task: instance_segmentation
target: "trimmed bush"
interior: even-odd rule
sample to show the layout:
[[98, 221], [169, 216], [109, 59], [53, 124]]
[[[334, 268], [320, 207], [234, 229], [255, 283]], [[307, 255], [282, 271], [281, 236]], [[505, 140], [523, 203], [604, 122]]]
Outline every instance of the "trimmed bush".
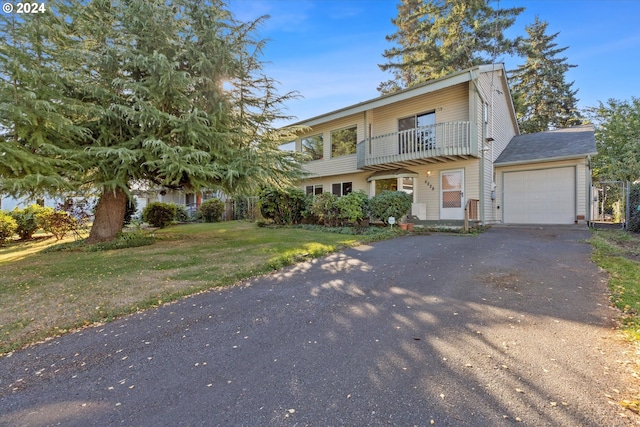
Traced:
[[66, 236], [70, 232], [77, 231], [78, 227], [78, 220], [65, 211], [56, 210], [49, 207], [44, 207], [36, 214], [38, 225], [45, 232], [53, 234], [56, 240], [60, 240]]
[[217, 222], [221, 221], [222, 215], [225, 208], [225, 204], [220, 200], [216, 198], [212, 198], [205, 201], [201, 204], [198, 210], [197, 217], [208, 223]]
[[368, 205], [369, 199], [365, 192], [361, 190], [350, 193], [341, 197], [336, 201], [336, 205], [338, 212], [339, 221], [344, 225], [360, 223], [368, 217]]
[[382, 220], [386, 225], [389, 217], [393, 216], [398, 221], [410, 211], [413, 200], [412, 196], [402, 191], [383, 191], [383, 192], [373, 197], [369, 202], [369, 207], [372, 217]]
[[18, 234], [21, 240], [30, 240], [39, 227], [37, 217], [38, 212], [42, 211], [43, 207], [39, 205], [35, 204], [22, 209], [15, 208], [10, 214], [16, 222], [17, 224], [16, 234]]
[[317, 219], [318, 223], [328, 226], [337, 226], [340, 222], [340, 218], [338, 204], [338, 197], [329, 192], [324, 192], [324, 193], [317, 195], [313, 198], [310, 210], [311, 214]]
[[0, 246], [2, 246], [6, 241], [14, 235], [18, 227], [18, 225], [14, 218], [9, 214], [3, 211], [0, 211]]
[[156, 227], [163, 228], [170, 224], [175, 220], [177, 211], [177, 205], [171, 203], [153, 202], [147, 205], [143, 210], [143, 220], [152, 226]]
[[282, 225], [297, 224], [301, 222], [306, 208], [306, 198], [305, 193], [300, 189], [292, 187], [286, 189], [272, 188], [264, 189], [260, 194], [260, 210], [262, 215], [265, 219], [270, 220], [277, 224]]

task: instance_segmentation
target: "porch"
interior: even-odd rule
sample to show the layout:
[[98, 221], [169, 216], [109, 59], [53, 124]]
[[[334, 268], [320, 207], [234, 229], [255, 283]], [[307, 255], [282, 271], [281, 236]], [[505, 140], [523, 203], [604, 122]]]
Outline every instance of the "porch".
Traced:
[[466, 159], [479, 157], [477, 144], [471, 144], [471, 122], [465, 121], [463, 122], [447, 122], [370, 137], [358, 143], [356, 148], [357, 160], [357, 168], [367, 170], [381, 170]]

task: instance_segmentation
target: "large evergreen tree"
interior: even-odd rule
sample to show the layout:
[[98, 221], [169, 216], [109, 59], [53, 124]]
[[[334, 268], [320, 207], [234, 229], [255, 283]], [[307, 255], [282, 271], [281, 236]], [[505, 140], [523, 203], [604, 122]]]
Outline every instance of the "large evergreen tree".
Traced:
[[567, 83], [565, 79], [566, 71], [576, 66], [568, 64], [566, 57], [557, 57], [569, 47], [558, 48], [554, 41], [559, 33], [548, 35], [547, 30], [548, 24], [536, 17], [534, 23], [526, 27], [528, 37], [522, 40], [519, 47], [520, 54], [526, 58], [525, 63], [511, 73], [510, 79], [512, 87], [512, 95], [521, 132], [526, 133], [540, 132], [558, 128], [562, 128], [582, 123], [582, 118], [577, 106], [576, 90], [572, 90], [573, 82]]
[[[220, 0], [94, 0], [82, 2], [47, 1], [48, 12], [22, 17], [14, 15], [0, 15], [0, 32], [11, 36], [0, 49], [0, 192], [17, 196], [87, 190], [97, 191], [99, 198], [89, 242], [111, 240], [121, 229], [132, 182], [145, 181], [170, 188], [198, 189], [219, 187], [230, 193], [246, 191], [266, 182], [282, 184], [298, 177], [300, 170], [294, 154], [278, 150], [279, 145], [291, 139], [292, 135], [271, 127], [276, 119], [286, 118], [281, 112], [282, 103], [296, 94], [278, 95], [273, 79], [264, 75], [260, 59], [264, 42], [253, 37], [262, 19], [248, 23], [236, 22]], [[223, 88], [223, 81], [232, 82], [231, 91]]]
[[379, 66], [384, 71], [391, 71], [393, 79], [379, 85], [378, 90], [383, 93], [388, 93], [481, 64], [493, 62], [498, 55], [515, 52], [517, 41], [504, 37], [504, 31], [512, 25], [524, 8], [495, 9], [489, 4], [491, 0], [401, 0], [398, 6], [398, 16], [391, 21], [399, 29], [393, 34], [386, 37], [388, 41], [394, 43], [393, 47], [384, 51], [383, 56], [388, 62]]

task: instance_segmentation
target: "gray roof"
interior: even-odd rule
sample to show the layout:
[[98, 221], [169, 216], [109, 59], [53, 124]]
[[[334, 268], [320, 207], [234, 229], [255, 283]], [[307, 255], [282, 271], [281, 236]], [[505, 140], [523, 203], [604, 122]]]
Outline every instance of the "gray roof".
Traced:
[[593, 125], [582, 125], [556, 130], [515, 136], [496, 160], [495, 165], [513, 164], [566, 159], [579, 158], [597, 154]]

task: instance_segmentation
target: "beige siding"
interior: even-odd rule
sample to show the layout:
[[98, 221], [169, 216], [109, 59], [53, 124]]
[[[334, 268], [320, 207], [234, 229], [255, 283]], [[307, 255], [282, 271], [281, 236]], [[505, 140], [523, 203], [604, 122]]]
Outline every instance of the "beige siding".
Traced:
[[323, 159], [314, 161], [307, 162], [304, 166], [306, 171], [313, 176], [325, 176], [342, 174], [358, 171], [357, 164], [356, 154], [348, 155], [335, 158], [331, 158], [331, 132], [335, 130], [341, 129], [353, 126], [357, 126], [357, 140], [358, 142], [364, 139], [364, 114], [357, 114], [313, 127], [309, 132], [297, 139], [296, 144], [296, 150], [301, 151], [301, 139], [306, 136], [322, 134], [324, 145]]
[[[562, 161], [536, 163], [501, 167], [497, 168], [496, 173], [497, 195], [497, 204], [500, 208], [503, 204], [504, 190], [504, 173], [518, 171], [541, 170], [550, 168], [575, 167], [576, 173], [576, 207], [575, 211], [577, 216], [584, 216], [585, 220], [589, 220], [589, 191], [591, 182], [590, 171], [586, 164], [586, 159], [575, 159]], [[500, 213], [499, 220], [503, 221], [502, 213]]]
[[372, 129], [372, 136], [376, 136], [398, 131], [398, 119], [417, 114], [435, 111], [437, 123], [457, 121], [469, 121], [467, 84], [459, 84], [443, 90], [428, 94], [423, 95], [401, 102], [392, 104], [373, 110], [371, 115], [368, 119]]
[[[398, 131], [398, 119], [435, 110], [437, 123], [469, 120], [468, 83], [463, 83], [432, 93], [415, 97], [405, 101], [388, 105], [359, 114], [317, 125], [304, 135], [311, 135], [322, 134], [324, 139], [324, 156], [322, 160], [312, 161], [305, 164], [305, 169], [313, 176], [329, 176], [357, 171], [357, 160], [355, 154], [331, 159], [331, 146], [330, 139], [331, 131], [355, 125], [358, 127], [358, 141], [363, 141], [370, 131], [372, 137]], [[296, 144], [296, 149], [301, 151], [301, 135]]]
[[357, 191], [362, 190], [369, 195], [369, 184], [366, 179], [371, 175], [371, 172], [359, 172], [361, 173], [345, 174], [313, 178], [302, 181], [299, 186], [304, 190], [307, 185], [323, 185], [323, 192], [331, 192], [331, 185], [335, 183], [352, 182], [353, 186], [353, 191]]
[[440, 220], [440, 173], [444, 171], [460, 169], [464, 169], [464, 200], [479, 198], [479, 192], [480, 160], [473, 159], [464, 161], [445, 163], [439, 163], [432, 166], [424, 166], [412, 168], [412, 170], [419, 173], [419, 177], [414, 180], [416, 195], [416, 202], [421, 203], [426, 205], [426, 218], [420, 219], [433, 220]]
[[[477, 97], [477, 108], [479, 131], [479, 149], [488, 148], [484, 153], [483, 194], [481, 199], [484, 223], [500, 222], [502, 215], [498, 207], [497, 190], [494, 194], [496, 199], [492, 199], [493, 182], [497, 184], [493, 163], [506, 147], [511, 140], [517, 133], [517, 124], [511, 111], [512, 107], [508, 88], [505, 84], [504, 78], [501, 76], [502, 70], [481, 74], [478, 79], [477, 91], [481, 95]], [[485, 110], [488, 106], [488, 122], [485, 129], [484, 122]], [[485, 136], [493, 139], [493, 141], [485, 141]]]

